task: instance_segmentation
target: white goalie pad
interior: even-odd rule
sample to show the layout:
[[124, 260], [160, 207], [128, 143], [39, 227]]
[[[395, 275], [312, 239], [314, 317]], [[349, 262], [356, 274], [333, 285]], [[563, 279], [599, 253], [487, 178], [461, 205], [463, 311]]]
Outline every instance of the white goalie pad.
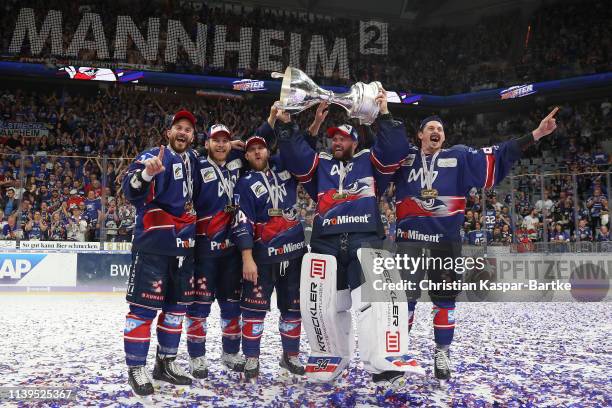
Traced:
[[348, 291], [337, 291], [337, 263], [335, 257], [328, 255], [313, 253], [306, 253], [303, 258], [302, 263], [300, 287], [300, 302], [302, 318], [302, 324], [307, 336], [311, 349], [306, 368], [307, 377], [316, 381], [326, 382], [334, 380], [347, 366], [354, 352], [354, 336], [350, 311], [351, 300]]
[[[379, 274], [375, 273], [373, 267], [375, 258], [393, 258], [392, 254], [385, 250], [362, 248], [357, 251], [358, 258], [362, 265], [365, 281], [361, 286], [352, 292], [352, 300], [357, 319], [357, 327], [360, 357], [366, 370], [373, 373], [378, 373], [389, 370], [410, 372], [420, 375], [425, 375], [424, 369], [418, 365], [410, 348], [408, 325], [409, 319], [408, 305], [405, 290], [374, 290], [382, 287], [381, 283], [401, 282], [401, 277], [398, 270], [382, 268]], [[375, 286], [375, 280], [382, 281]]]

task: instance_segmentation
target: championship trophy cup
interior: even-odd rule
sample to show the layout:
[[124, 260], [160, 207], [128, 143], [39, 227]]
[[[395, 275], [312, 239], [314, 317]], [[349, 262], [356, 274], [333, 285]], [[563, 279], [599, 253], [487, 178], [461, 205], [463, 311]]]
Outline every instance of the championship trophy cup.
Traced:
[[379, 114], [379, 107], [375, 99], [382, 87], [381, 83], [377, 81], [367, 84], [359, 82], [351, 86], [350, 91], [346, 93], [336, 94], [334, 92], [322, 89], [313, 80], [300, 70], [292, 67], [287, 67], [284, 74], [275, 72], [271, 74], [273, 78], [283, 78], [281, 89], [279, 108], [293, 114], [298, 113], [324, 101], [342, 106], [351, 118], [358, 118], [361, 124], [371, 125]]

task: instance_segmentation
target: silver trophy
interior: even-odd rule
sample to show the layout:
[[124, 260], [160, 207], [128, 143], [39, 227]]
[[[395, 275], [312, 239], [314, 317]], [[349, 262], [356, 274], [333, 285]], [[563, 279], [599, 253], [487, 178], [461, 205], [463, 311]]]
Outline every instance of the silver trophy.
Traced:
[[358, 118], [361, 124], [371, 125], [379, 114], [379, 107], [375, 100], [382, 87], [381, 83], [377, 81], [367, 84], [360, 82], [352, 85], [349, 92], [338, 94], [321, 88], [309, 77], [298, 68], [288, 67], [283, 74], [275, 72], [271, 74], [273, 78], [283, 78], [281, 89], [279, 108], [293, 114], [298, 113], [324, 101], [342, 106], [351, 118]]

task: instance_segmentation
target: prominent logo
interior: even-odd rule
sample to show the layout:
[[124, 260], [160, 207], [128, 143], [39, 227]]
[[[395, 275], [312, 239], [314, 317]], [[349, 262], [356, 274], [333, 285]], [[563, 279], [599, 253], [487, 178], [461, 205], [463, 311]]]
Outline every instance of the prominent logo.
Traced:
[[317, 259], [312, 259], [311, 262], [311, 267], [310, 274], [311, 278], [318, 277], [321, 279], [325, 279], [326, 262], [325, 260]]
[[440, 242], [440, 237], [441, 239], [442, 234], [424, 234], [418, 231], [412, 230], [403, 230], [398, 228], [397, 232], [397, 236], [402, 239], [407, 240], [412, 240], [428, 242]]
[[204, 183], [208, 183], [217, 179], [217, 175], [212, 167], [208, 167], [201, 170], [201, 173], [202, 179]]
[[258, 198], [266, 194], [267, 190], [266, 188], [261, 182], [257, 181], [257, 182], [251, 185], [251, 189], [257, 198]]
[[5, 255], [0, 255], [0, 282], [6, 282], [13, 283], [20, 280], [34, 268], [46, 255], [42, 254], [7, 254]]
[[323, 219], [322, 226], [333, 225], [338, 225], [350, 223], [369, 223], [370, 214], [359, 216], [350, 216], [346, 215]]
[[192, 238], [190, 238], [186, 240], [181, 240], [181, 239], [177, 237], [176, 240], [176, 247], [179, 248], [193, 248], [195, 245], [195, 240]]
[[301, 242], [297, 243], [289, 243], [285, 244], [281, 247], [276, 248], [270, 247], [268, 249], [268, 256], [276, 256], [285, 254], [299, 250], [303, 248], [305, 244], [304, 242]]
[[173, 171], [174, 179], [177, 180], [183, 179], [183, 175], [182, 164], [180, 163], [174, 163], [173, 166]]
[[227, 240], [221, 242], [217, 241], [212, 241], [210, 242], [211, 246], [211, 250], [224, 250], [234, 245], [233, 244], [229, 239], [225, 239]]
[[386, 352], [399, 352], [400, 350], [400, 335], [399, 331], [394, 332], [387, 331], [385, 335], [386, 339]]

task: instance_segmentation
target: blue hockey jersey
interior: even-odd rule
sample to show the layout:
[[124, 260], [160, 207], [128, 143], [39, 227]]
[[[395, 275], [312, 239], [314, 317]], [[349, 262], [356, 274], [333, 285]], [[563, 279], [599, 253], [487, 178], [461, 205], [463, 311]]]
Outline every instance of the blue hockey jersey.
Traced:
[[[278, 156], [274, 156], [269, 160], [270, 170], [263, 172], [251, 171], [240, 178], [235, 188], [234, 195], [235, 202], [239, 207], [233, 229], [234, 240], [240, 250], [252, 248], [254, 260], [258, 263], [274, 263], [291, 259], [301, 256], [305, 252], [304, 231], [298, 216], [298, 210], [296, 205], [297, 195], [297, 182], [282, 165]], [[282, 210], [282, 216], [270, 216], [268, 210], [274, 207], [269, 192], [269, 188], [275, 189], [279, 201], [278, 208]], [[275, 173], [278, 190], [275, 186], [275, 179], [271, 172]]]
[[[277, 132], [281, 157], [285, 166], [300, 181], [313, 200], [317, 201], [317, 209], [313, 224], [313, 236], [360, 232], [375, 232], [382, 236], [383, 232], [376, 196], [384, 191], [393, 174], [400, 167], [400, 162], [408, 152], [408, 143], [405, 128], [401, 122], [393, 120], [380, 120], [377, 138], [371, 150], [367, 149], [356, 153], [352, 159], [346, 162], [341, 162], [325, 151], [317, 154], [304, 138], [304, 134], [293, 124], [279, 126]], [[343, 198], [333, 198], [339, 188], [340, 174], [343, 168], [346, 174], [343, 184], [343, 191], [348, 194]]]
[[[233, 205], [233, 190], [243, 168], [242, 151], [232, 150], [225, 165], [216, 165], [207, 157], [198, 157], [196, 173], [194, 180], [194, 207], [197, 213], [196, 234], [196, 252], [200, 255], [207, 257], [213, 257], [225, 255], [235, 247], [231, 240], [231, 226], [233, 221], [234, 213], [225, 211], [227, 205]], [[221, 175], [227, 183], [225, 188], [221, 179]]]
[[[427, 187], [419, 148], [412, 147], [394, 178], [396, 189], [396, 211], [397, 225], [396, 238], [397, 242], [408, 241], [442, 242], [447, 241], [461, 242], [460, 229], [463, 222], [467, 195], [471, 188], [489, 188], [500, 182], [510, 171], [513, 163], [521, 157], [522, 153], [517, 140], [511, 140], [496, 146], [476, 150], [459, 144], [439, 151], [432, 177], [433, 181], [432, 188], [437, 190], [438, 194], [436, 198], [421, 198], [421, 191]], [[426, 156], [427, 168], [430, 168], [432, 156]]]
[[132, 251], [152, 253], [173, 256], [183, 256], [193, 252], [193, 248], [195, 244], [195, 228], [196, 216], [186, 212], [186, 205], [192, 190], [192, 181], [195, 175], [196, 154], [190, 149], [185, 153], [189, 159], [189, 170], [181, 157], [168, 146], [165, 150], [163, 161], [165, 171], [155, 176], [151, 182], [144, 181], [140, 175], [144, 168], [144, 161], [159, 154], [159, 148], [155, 147], [140, 154], [136, 160], [130, 165], [122, 183], [124, 193], [126, 197], [136, 208], [136, 222], [132, 245]]

